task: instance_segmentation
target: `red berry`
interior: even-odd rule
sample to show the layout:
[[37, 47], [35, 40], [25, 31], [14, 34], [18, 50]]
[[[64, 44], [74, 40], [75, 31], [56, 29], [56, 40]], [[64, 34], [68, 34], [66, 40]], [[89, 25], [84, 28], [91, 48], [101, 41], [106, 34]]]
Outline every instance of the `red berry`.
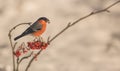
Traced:
[[21, 53], [18, 49], [15, 53], [16, 57], [18, 57], [22, 54]]

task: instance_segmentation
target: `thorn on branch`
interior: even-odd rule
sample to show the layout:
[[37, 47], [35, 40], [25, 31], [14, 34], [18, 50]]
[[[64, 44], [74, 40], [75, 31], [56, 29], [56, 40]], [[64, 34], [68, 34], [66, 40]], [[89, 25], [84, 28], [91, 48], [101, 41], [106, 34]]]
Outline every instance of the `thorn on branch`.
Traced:
[[68, 27], [71, 26], [71, 22], [69, 22], [68, 25]]
[[50, 45], [50, 35], [47, 40], [48, 45]]
[[91, 12], [90, 15], [94, 14], [96, 12]]

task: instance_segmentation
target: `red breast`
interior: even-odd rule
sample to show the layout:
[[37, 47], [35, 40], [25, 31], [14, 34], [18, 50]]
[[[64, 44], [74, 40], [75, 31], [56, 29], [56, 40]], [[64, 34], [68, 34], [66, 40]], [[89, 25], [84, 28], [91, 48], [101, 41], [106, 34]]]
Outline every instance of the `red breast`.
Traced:
[[46, 22], [44, 20], [40, 20], [39, 19], [38, 24], [42, 24], [42, 29], [37, 31], [33, 33], [34, 36], [38, 36], [42, 35], [42, 32], [43, 34], [46, 29]]

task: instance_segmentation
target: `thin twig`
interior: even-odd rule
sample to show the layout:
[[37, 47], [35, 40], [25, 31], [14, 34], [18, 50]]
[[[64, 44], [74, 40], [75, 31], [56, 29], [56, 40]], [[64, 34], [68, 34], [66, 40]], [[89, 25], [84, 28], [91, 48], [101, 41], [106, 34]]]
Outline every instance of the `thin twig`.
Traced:
[[17, 64], [16, 71], [19, 71], [19, 56], [16, 61]]
[[15, 49], [16, 45], [17, 45], [17, 43], [16, 41], [13, 47], [15, 47], [12, 49]]
[[30, 22], [28, 23], [21, 23], [13, 27], [9, 32], [8, 36], [11, 36], [11, 32], [16, 28], [21, 25], [27, 24], [30, 25], [32, 23]]
[[93, 15], [103, 12], [109, 12], [109, 10], [107, 10], [114, 6], [120, 2], [120, 0], [119, 0], [114, 3], [105, 8], [101, 10], [95, 11], [97, 12], [92, 12], [89, 14], [81, 18], [80, 18], [72, 23], [68, 23], [68, 25], [64, 28], [57, 34], [52, 38], [49, 40], [49, 44], [50, 43], [60, 35], [69, 28], [76, 24], [77, 23]]
[[28, 59], [30, 57], [32, 57], [30, 56], [34, 53], [32, 52], [31, 51], [30, 55], [20, 58], [22, 59], [17, 58], [17, 64], [16, 71], [19, 71], [19, 66], [21, 62], [25, 59]]
[[30, 25], [32, 23], [23, 23], [19, 24], [15, 26], [9, 31], [8, 35], [10, 43], [12, 50], [12, 54], [13, 66], [13, 71], [15, 71], [15, 61], [14, 50], [17, 43], [17, 41], [13, 46], [12, 38], [11, 40], [12, 35], [11, 34], [14, 29], [19, 26], [25, 24], [29, 24]]
[[12, 48], [12, 54], [13, 66], [13, 71], [15, 71], [15, 60], [14, 53], [14, 49], [11, 37], [11, 32], [10, 30], [8, 37], [9, 35], [10, 44]]
[[[37, 56], [33, 56], [31, 60], [29, 62], [25, 70], [25, 71], [29, 71], [28, 70], [33, 61], [36, 57]], [[39, 52], [38, 51], [36, 55], [38, 56], [42, 51], [42, 48]]]
[[23, 57], [22, 57], [18, 63], [20, 64], [24, 59], [28, 59], [30, 57], [32, 57], [30, 56], [34, 53], [32, 52], [31, 51], [30, 55]]

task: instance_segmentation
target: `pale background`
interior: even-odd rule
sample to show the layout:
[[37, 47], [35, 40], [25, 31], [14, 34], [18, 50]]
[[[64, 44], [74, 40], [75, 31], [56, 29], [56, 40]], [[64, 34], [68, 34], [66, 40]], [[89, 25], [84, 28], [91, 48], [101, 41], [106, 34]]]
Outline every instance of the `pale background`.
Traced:
[[[111, 13], [106, 13], [106, 12], [95, 15], [88, 18], [78, 23], [74, 26], [70, 28], [53, 41], [49, 47], [44, 51], [42, 53], [38, 58], [38, 61], [34, 61], [29, 70], [30, 71], [120, 71], [120, 4], [116, 5], [110, 9]], [[47, 26], [47, 30], [46, 31], [43, 35], [44, 39], [47, 39], [48, 36], [53, 36], [56, 34], [70, 22], [74, 22], [75, 20], [88, 14], [92, 11], [100, 10], [113, 3], [118, 0], [0, 0], [0, 71], [12, 71], [12, 65], [11, 50], [8, 38], [8, 31], [14, 26], [20, 23], [28, 22], [32, 22], [36, 21], [39, 17], [44, 16], [50, 19], [51, 23]], [[19, 28], [13, 33], [14, 37], [18, 35], [23, 31], [29, 26], [24, 26], [24, 28]], [[28, 36], [24, 37], [17, 41], [24, 41]], [[24, 67], [24, 66], [27, 62], [24, 62], [24, 65], [23, 64], [21, 68], [22, 70], [20, 71], [23, 71]], [[30, 38], [32, 38], [31, 35]]]

